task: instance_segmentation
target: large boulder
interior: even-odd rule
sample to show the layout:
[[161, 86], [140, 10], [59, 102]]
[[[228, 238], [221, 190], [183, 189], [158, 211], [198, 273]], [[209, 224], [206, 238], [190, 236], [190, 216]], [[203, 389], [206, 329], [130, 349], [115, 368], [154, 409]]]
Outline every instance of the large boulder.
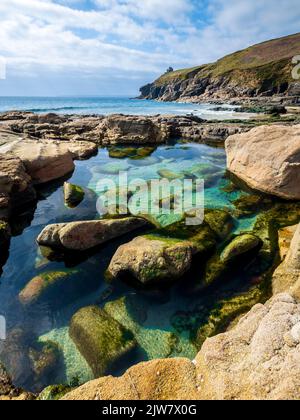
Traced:
[[300, 200], [300, 125], [290, 126], [275, 125], [273, 126], [263, 126], [255, 128], [247, 133], [231, 136], [226, 141], [227, 167], [232, 173], [248, 184], [251, 188], [286, 199], [296, 200]]
[[51, 225], [47, 226], [38, 237], [37, 241], [39, 245], [53, 247], [60, 247], [74, 251], [82, 251], [90, 249], [103, 244], [111, 240], [147, 225], [144, 219], [133, 217], [129, 217], [127, 218], [106, 220], [102, 220], [75, 222]]
[[299, 224], [291, 242], [289, 250], [282, 264], [278, 267], [273, 276], [272, 282], [273, 292], [274, 294], [284, 292], [288, 292], [300, 300], [300, 224]]
[[300, 395], [300, 305], [290, 295], [282, 294], [276, 296], [265, 305], [256, 305], [239, 323], [235, 328], [228, 332], [207, 340], [204, 344], [196, 359], [196, 366], [198, 374], [202, 376], [203, 383], [199, 395], [200, 399], [219, 400], [276, 400], [287, 399], [298, 400]]
[[40, 184], [48, 182], [62, 177], [72, 172], [75, 168], [72, 155], [68, 148], [65, 144], [60, 144], [57, 142], [47, 141], [41, 142], [33, 140], [26, 140], [13, 144], [10, 148], [10, 153], [19, 158], [23, 163], [26, 169], [26, 172], [31, 176], [33, 183]]
[[174, 359], [155, 360], [145, 363], [141, 363], [131, 368], [120, 378], [115, 378], [111, 376], [94, 380], [71, 392], [64, 396], [63, 400], [194, 400], [198, 399], [197, 386], [201, 386], [201, 380], [197, 380], [195, 367], [191, 361], [187, 359], [174, 358]]
[[169, 132], [166, 127], [167, 126], [162, 125], [150, 118], [142, 116], [135, 116], [113, 115], [104, 119], [98, 126], [99, 136], [104, 144], [158, 144], [165, 143], [169, 136]]
[[103, 310], [95, 306], [80, 309], [72, 318], [69, 331], [70, 336], [76, 345], [78, 349], [90, 366], [96, 377], [102, 376], [117, 362], [130, 351], [134, 349], [136, 344], [132, 334]]
[[138, 237], [127, 244], [120, 246], [112, 259], [107, 272], [108, 278], [113, 279], [125, 274], [133, 276], [135, 280], [144, 285], [160, 284], [164, 281], [175, 280], [183, 276], [191, 267], [193, 255], [196, 253], [196, 248], [191, 242], [160, 238], [144, 237]]
[[70, 400], [179, 400], [183, 399], [206, 400], [300, 400], [300, 304], [287, 294], [279, 294], [264, 305], [257, 305], [231, 330], [206, 341], [194, 362], [184, 359], [155, 360], [150, 362], [139, 364], [131, 368], [121, 378], [105, 377], [88, 383], [66, 395], [63, 399]]

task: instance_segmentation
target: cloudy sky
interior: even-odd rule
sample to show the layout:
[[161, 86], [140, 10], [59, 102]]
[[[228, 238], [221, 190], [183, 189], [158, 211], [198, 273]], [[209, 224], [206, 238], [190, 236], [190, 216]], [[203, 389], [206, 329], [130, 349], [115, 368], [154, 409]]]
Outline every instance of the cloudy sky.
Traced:
[[300, 12], [299, 0], [190, 0], [0, 0], [0, 56], [5, 57], [7, 64], [7, 80], [0, 80], [0, 95], [135, 95], [141, 85], [153, 80], [170, 65], [176, 68], [188, 67], [214, 61], [226, 54], [265, 40], [299, 32]]

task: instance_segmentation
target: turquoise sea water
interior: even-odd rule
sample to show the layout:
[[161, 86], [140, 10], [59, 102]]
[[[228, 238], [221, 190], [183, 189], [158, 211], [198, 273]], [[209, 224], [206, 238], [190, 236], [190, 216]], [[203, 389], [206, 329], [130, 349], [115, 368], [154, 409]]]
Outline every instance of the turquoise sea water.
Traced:
[[241, 114], [231, 111], [225, 111], [214, 112], [215, 105], [207, 104], [191, 104], [171, 102], [161, 102], [131, 99], [124, 97], [81, 97], [77, 98], [73, 97], [62, 97], [58, 98], [52, 97], [0, 97], [0, 112], [12, 110], [22, 110], [42, 113], [79, 114], [97, 114], [106, 115], [114, 113], [119, 113], [137, 115], [148, 115], [163, 114], [184, 115], [192, 113], [206, 119], [220, 119], [247, 118], [247, 114]]
[[[174, 145], [162, 146], [143, 159], [126, 158], [120, 159], [110, 157], [107, 148], [99, 149], [98, 155], [87, 161], [76, 162], [76, 169], [69, 181], [90, 189], [83, 203], [75, 209], [69, 209], [64, 204], [62, 182], [39, 189], [39, 201], [36, 208], [25, 212], [15, 219], [9, 257], [0, 280], [0, 313], [6, 317], [8, 338], [6, 342], [0, 344], [0, 358], [9, 369], [16, 384], [37, 391], [50, 384], [63, 383], [81, 383], [93, 378], [91, 370], [69, 337], [68, 328], [71, 317], [79, 308], [97, 303], [101, 307], [110, 302], [109, 310], [126, 326], [133, 331], [140, 346], [138, 351], [116, 371], [110, 372], [118, 374], [137, 362], [154, 358], [182, 356], [192, 358], [196, 355], [197, 349], [190, 338], [194, 323], [208, 312], [213, 302], [249, 287], [247, 281], [234, 278], [218, 290], [209, 291], [200, 295], [188, 292], [187, 284], [179, 283], [166, 292], [148, 292], [135, 289], [121, 282], [110, 285], [105, 282], [104, 273], [116, 249], [139, 233], [135, 233], [118, 239], [89, 254], [74, 258], [68, 255], [57, 258], [42, 253], [35, 240], [45, 226], [52, 223], [93, 219], [97, 217], [96, 200], [98, 180], [106, 176], [116, 179], [118, 169], [127, 169], [129, 178], [140, 177], [146, 180], [158, 178], [158, 170], [165, 169], [175, 172], [195, 173], [195, 165], [209, 164], [216, 176], [207, 184], [205, 191], [205, 207], [235, 210], [231, 201], [240, 196], [241, 190], [226, 194], [222, 189], [229, 183], [225, 178], [225, 153], [223, 149], [215, 149], [206, 145], [178, 143]], [[33, 277], [46, 272], [69, 270], [73, 286], [67, 291], [58, 291], [40, 303], [23, 308], [18, 299], [19, 293]], [[59, 350], [59, 364], [43, 370], [37, 376], [32, 367], [32, 355], [41, 350], [44, 343], [55, 343]], [[237, 232], [251, 229], [255, 221], [254, 217], [237, 222], [235, 228]], [[186, 325], [179, 329], [174, 327], [177, 318], [185, 319]], [[197, 277], [189, 279], [193, 283], [197, 281]]]

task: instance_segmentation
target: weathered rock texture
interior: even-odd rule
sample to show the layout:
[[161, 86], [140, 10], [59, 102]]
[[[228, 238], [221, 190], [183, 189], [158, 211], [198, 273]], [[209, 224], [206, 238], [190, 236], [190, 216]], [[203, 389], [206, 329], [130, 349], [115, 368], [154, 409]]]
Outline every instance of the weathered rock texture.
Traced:
[[62, 224], [49, 225], [43, 230], [37, 239], [37, 242], [41, 245], [52, 247], [61, 247], [75, 251], [82, 251], [90, 249], [105, 243], [106, 242], [140, 228], [146, 225], [146, 222], [140, 218], [130, 217], [121, 219], [87, 221]]
[[[73, 159], [83, 159], [89, 157], [97, 152], [97, 147], [94, 143], [77, 141], [61, 142], [28, 138], [23, 135], [19, 135], [8, 130], [1, 128], [0, 131], [0, 218], [8, 218], [11, 210], [25, 205], [36, 200], [36, 193], [31, 185], [41, 184], [61, 178], [70, 173], [75, 169]], [[19, 122], [21, 117], [18, 113], [17, 117]], [[8, 116], [13, 117], [13, 113]], [[26, 120], [27, 113], [24, 117]]]
[[294, 235], [288, 252], [284, 260], [274, 273], [272, 282], [273, 288], [273, 294], [277, 293], [286, 292], [290, 293], [298, 299], [300, 299], [300, 225], [298, 225], [297, 229]]
[[108, 269], [108, 278], [115, 278], [122, 275], [132, 275], [136, 280], [145, 285], [150, 285], [154, 283], [162, 284], [163, 280], [174, 280], [180, 278], [184, 273], [188, 271], [192, 263], [192, 258], [196, 251], [196, 247], [191, 242], [183, 241], [170, 241], [158, 240], [145, 237], [137, 237], [132, 241], [124, 245], [120, 246], [112, 259]]
[[300, 305], [289, 294], [281, 294], [276, 296], [264, 305], [256, 305], [246, 316], [242, 318], [237, 326], [228, 332], [207, 340], [193, 363], [185, 359], [178, 359], [158, 360], [137, 365], [130, 369], [120, 378], [107, 377], [90, 382], [66, 395], [63, 399], [70, 400], [82, 399], [125, 400], [136, 399], [145, 400], [149, 399], [162, 400], [166, 399], [221, 400], [279, 400], [283, 399], [294, 400], [300, 399]]
[[30, 140], [26, 140], [13, 145], [10, 147], [10, 151], [13, 155], [18, 157], [23, 163], [27, 172], [31, 177], [34, 184], [39, 184], [48, 182], [60, 178], [73, 171], [75, 167], [73, 162], [73, 158], [67, 147], [62, 144], [51, 142], [39, 142]]
[[[246, 123], [242, 124], [221, 122], [208, 122], [196, 116], [180, 116], [168, 115], [147, 117], [149, 116], [111, 115], [106, 117], [102, 116], [91, 116], [87, 117], [77, 116], [44, 115], [26, 114], [22, 116], [18, 113], [16, 117], [6, 122], [6, 126], [16, 133], [20, 133], [42, 139], [50, 139], [59, 141], [63, 143], [70, 141], [68, 147], [71, 152], [76, 150], [75, 145], [80, 146], [83, 141], [92, 142], [99, 145], [124, 144], [135, 144], [139, 145], [152, 144], [157, 145], [167, 143], [170, 139], [183, 138], [201, 142], [211, 141], [222, 144], [229, 135], [250, 130], [252, 125]], [[7, 118], [12, 118], [15, 114], [9, 113]], [[2, 114], [2, 118], [6, 118], [7, 114]], [[86, 156], [81, 152], [80, 157]]]
[[254, 128], [250, 132], [239, 135], [230, 136], [226, 141], [227, 165], [229, 171], [247, 183], [251, 188], [286, 199], [296, 200], [300, 200], [300, 125], [297, 125], [289, 127], [278, 125], [276, 126], [265, 126]]
[[35, 399], [35, 398], [34, 394], [28, 393], [19, 388], [16, 388], [12, 383], [11, 379], [2, 365], [0, 363], [0, 400], [31, 400]]
[[[108, 377], [99, 379], [88, 383], [66, 395], [63, 399], [68, 400], [194, 400], [198, 398], [197, 389], [197, 379], [195, 367], [189, 359], [178, 359], [155, 360], [147, 363], [142, 363], [129, 369], [122, 377], [118, 378]], [[199, 379], [199, 386], [201, 382]]]

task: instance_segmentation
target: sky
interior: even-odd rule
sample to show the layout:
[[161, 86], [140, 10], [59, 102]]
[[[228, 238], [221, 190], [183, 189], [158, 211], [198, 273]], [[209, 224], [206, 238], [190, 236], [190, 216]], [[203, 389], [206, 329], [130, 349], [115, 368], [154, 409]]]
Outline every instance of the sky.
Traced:
[[0, 0], [0, 78], [1, 80], [1, 63], [6, 62], [6, 79], [0, 81], [0, 96], [130, 96], [137, 95], [139, 87], [154, 80], [171, 65], [174, 69], [194, 66], [215, 61], [227, 54], [266, 40], [299, 32], [300, 12], [300, 0], [215, 0]]

